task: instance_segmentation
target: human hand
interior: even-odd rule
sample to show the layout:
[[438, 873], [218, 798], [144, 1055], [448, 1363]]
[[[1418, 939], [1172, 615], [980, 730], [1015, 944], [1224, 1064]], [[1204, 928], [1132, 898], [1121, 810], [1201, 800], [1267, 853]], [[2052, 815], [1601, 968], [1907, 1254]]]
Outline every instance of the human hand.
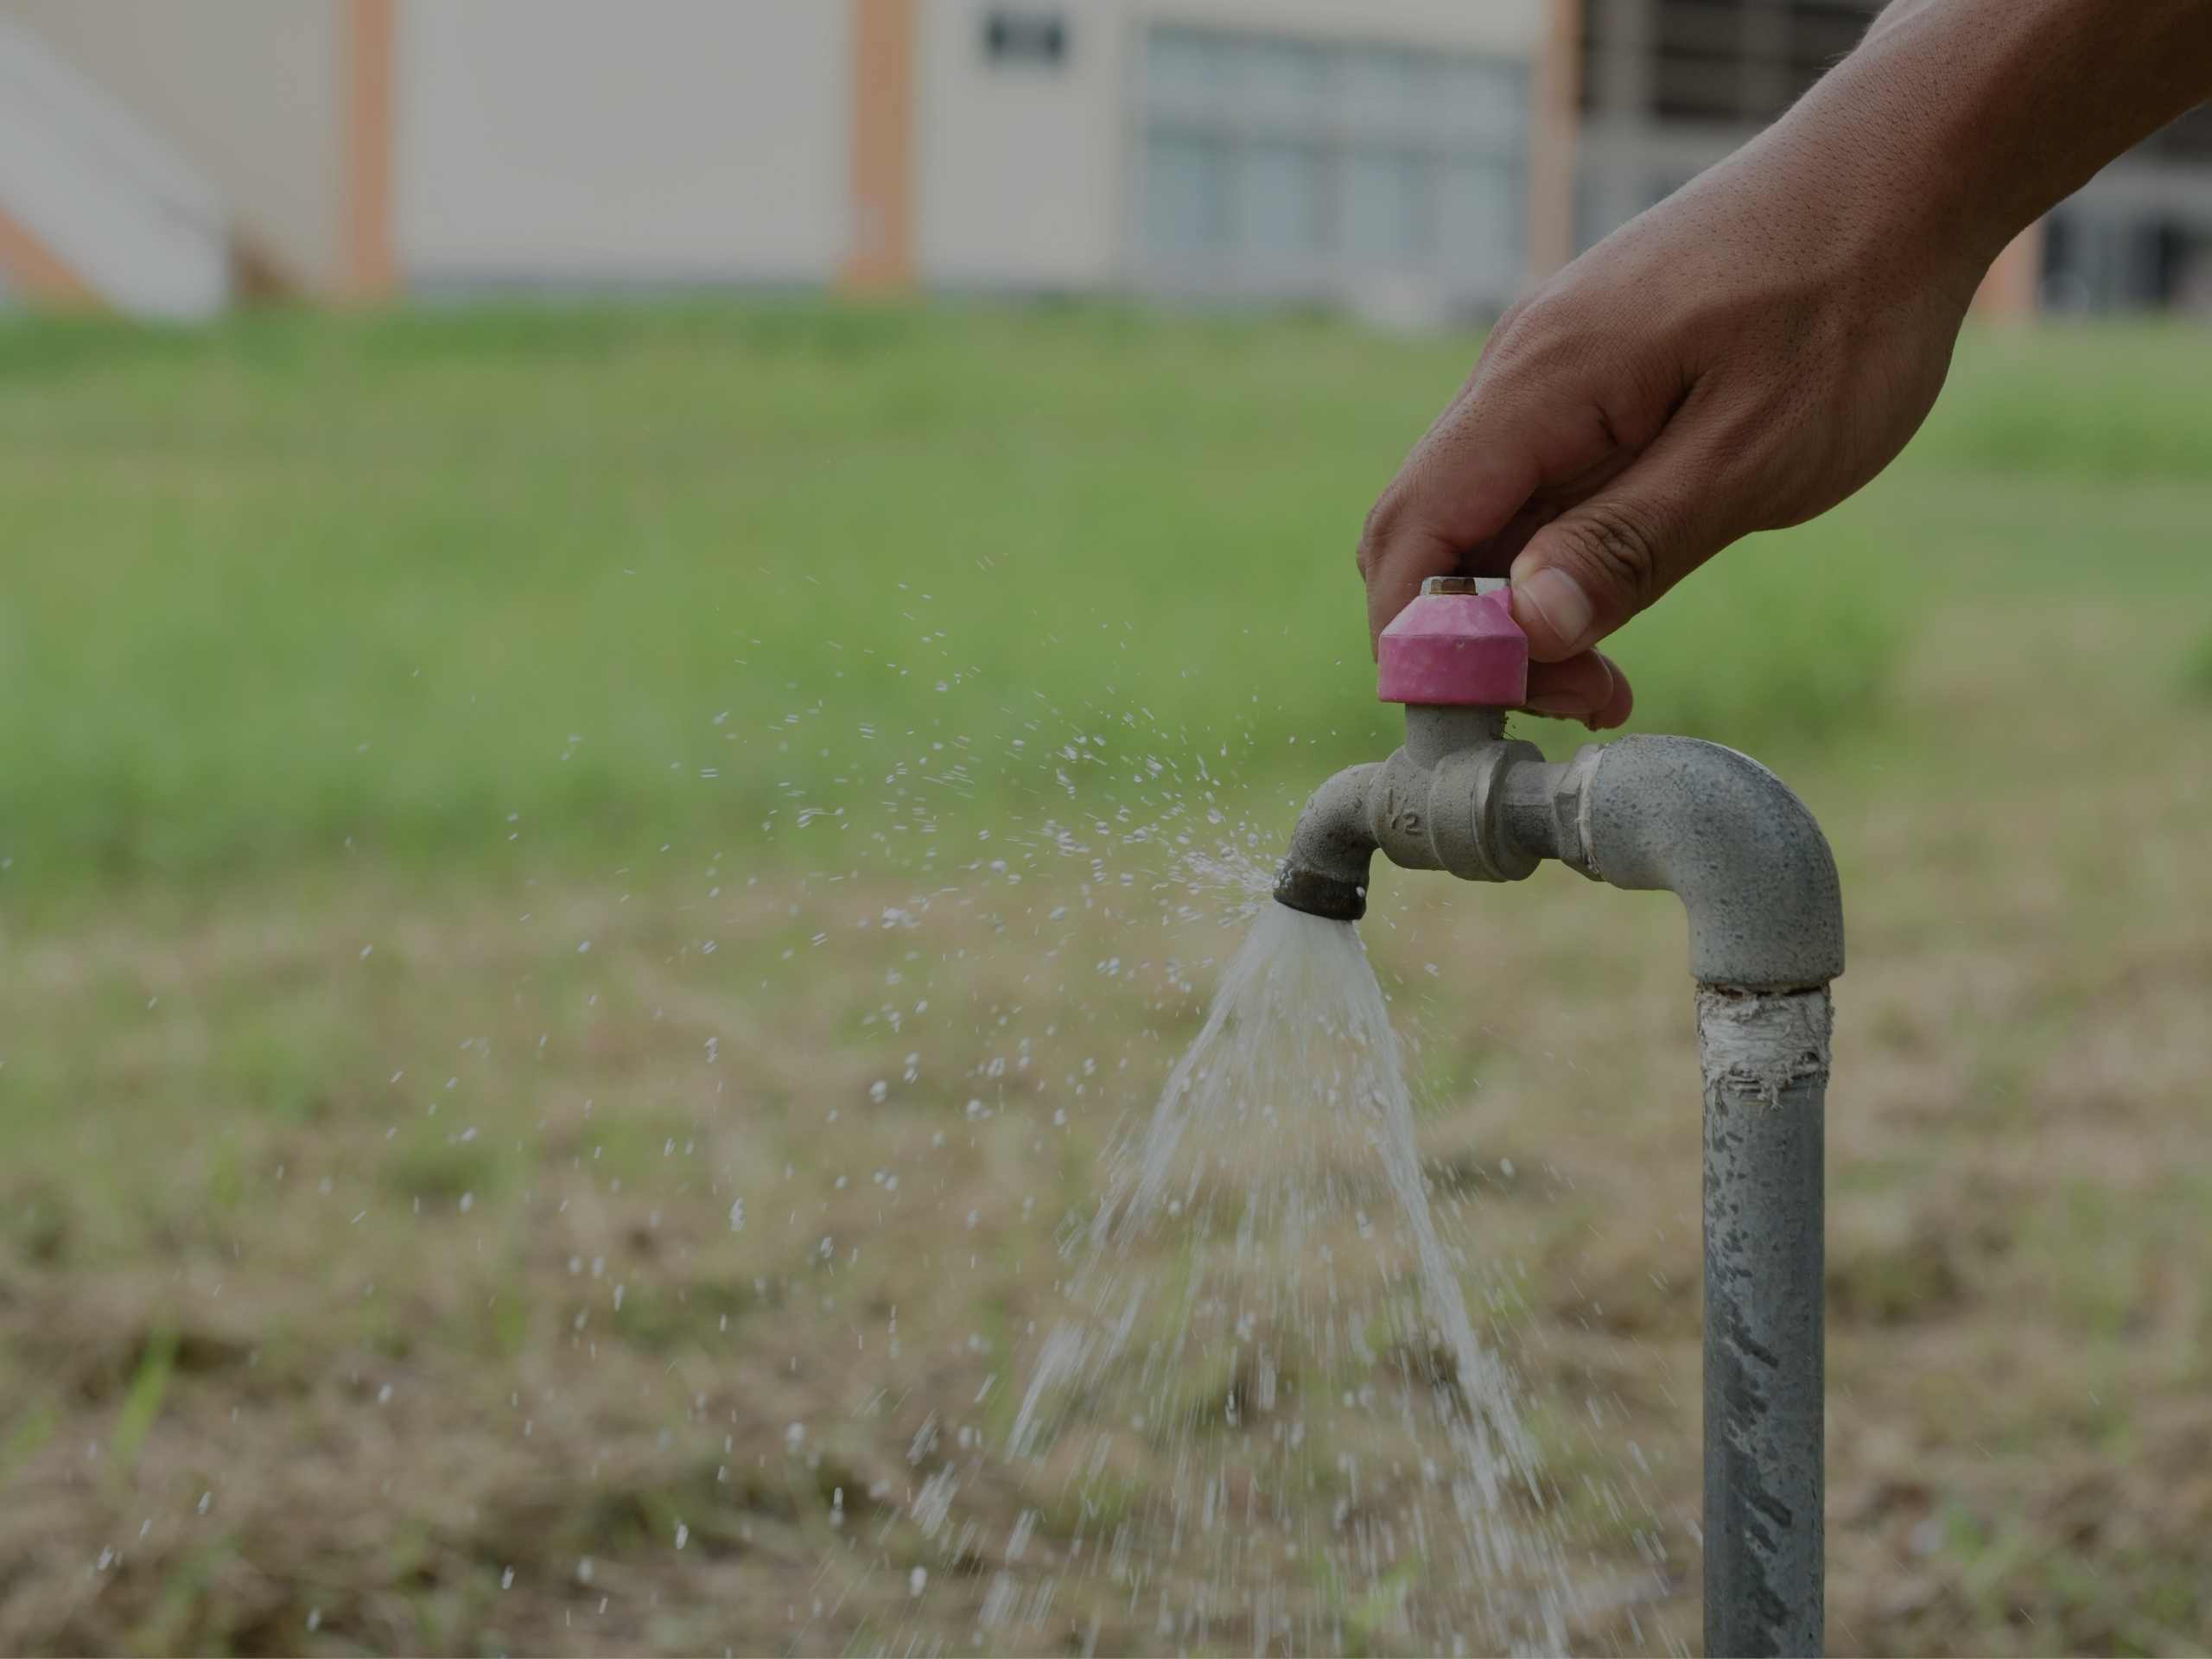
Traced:
[[1581, 256], [1498, 322], [1462, 390], [1414, 450], [1368, 517], [1358, 551], [1372, 634], [1378, 634], [1431, 575], [1511, 575], [1514, 615], [1530, 639], [1529, 709], [1611, 728], [1627, 718], [1631, 694], [1618, 668], [1591, 648], [1737, 538], [1815, 517], [1864, 485], [1896, 455], [1932, 406], [1976, 282], [2004, 237], [2000, 230], [1928, 223], [1927, 193], [1846, 98], [1796, 114]]

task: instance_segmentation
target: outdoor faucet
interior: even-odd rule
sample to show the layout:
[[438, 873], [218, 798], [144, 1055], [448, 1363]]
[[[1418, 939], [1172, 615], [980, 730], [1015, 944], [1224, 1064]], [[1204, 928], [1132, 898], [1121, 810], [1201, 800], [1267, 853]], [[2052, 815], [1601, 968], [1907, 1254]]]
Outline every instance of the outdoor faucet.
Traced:
[[1386, 761], [1352, 766], [1324, 782], [1301, 813], [1274, 892], [1280, 903], [1319, 916], [1354, 922], [1364, 913], [1371, 856], [1479, 880], [1521, 880], [1548, 856], [1613, 887], [1675, 892], [1687, 910], [1704, 1090], [1704, 1647], [1711, 1654], [1817, 1654], [1823, 1635], [1823, 1122], [1831, 1020], [1828, 984], [1845, 967], [1841, 905], [1833, 855], [1810, 812], [1772, 772], [1730, 748], [1683, 737], [1626, 736], [1557, 764], [1504, 734], [1505, 714], [1525, 698], [1528, 650], [1501, 579], [1433, 578], [1378, 641], [1379, 697], [1406, 704], [1406, 744]]

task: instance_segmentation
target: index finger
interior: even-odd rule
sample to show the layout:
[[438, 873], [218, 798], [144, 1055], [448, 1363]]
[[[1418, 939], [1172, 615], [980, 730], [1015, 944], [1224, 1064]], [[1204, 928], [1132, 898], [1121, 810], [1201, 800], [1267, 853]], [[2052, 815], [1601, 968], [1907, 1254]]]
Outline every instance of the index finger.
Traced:
[[1526, 450], [1471, 455], [1447, 426], [1461, 411], [1455, 405], [1421, 442], [1367, 517], [1359, 546], [1358, 565], [1366, 586], [1370, 645], [1430, 576], [1503, 572], [1465, 572], [1461, 567], [1467, 555], [1507, 528], [1536, 486], [1535, 457]]

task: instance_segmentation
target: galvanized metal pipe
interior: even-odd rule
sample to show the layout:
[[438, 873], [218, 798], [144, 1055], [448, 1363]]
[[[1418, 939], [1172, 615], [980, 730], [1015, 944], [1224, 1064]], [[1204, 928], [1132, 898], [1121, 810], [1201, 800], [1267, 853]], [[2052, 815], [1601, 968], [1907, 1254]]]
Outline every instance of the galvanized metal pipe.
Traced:
[[1704, 1648], [1710, 1656], [1818, 1654], [1823, 1641], [1823, 1143], [1832, 1005], [1826, 988], [1774, 995], [1708, 985], [1697, 992], [1698, 1026], [1703, 1071], [1704, 1412]]
[[1687, 912], [1703, 1078], [1705, 1649], [1709, 1655], [1817, 1654], [1823, 1644], [1823, 1118], [1832, 1018], [1828, 983], [1845, 966], [1841, 895], [1831, 852], [1809, 810], [1770, 770], [1724, 747], [1681, 738], [1632, 737], [1600, 749], [1573, 806], [1580, 831], [1561, 851], [1588, 875], [1619, 887], [1676, 893]]

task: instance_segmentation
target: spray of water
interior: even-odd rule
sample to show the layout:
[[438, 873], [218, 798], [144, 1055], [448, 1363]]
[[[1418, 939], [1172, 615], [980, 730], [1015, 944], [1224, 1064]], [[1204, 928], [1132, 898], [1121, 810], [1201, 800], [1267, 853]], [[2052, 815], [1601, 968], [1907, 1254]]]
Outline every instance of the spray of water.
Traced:
[[1096, 1211], [1067, 1234], [1066, 1317], [1041, 1333], [1010, 1438], [1009, 1454], [1081, 1519], [1071, 1567], [1106, 1576], [1174, 1647], [1231, 1644], [1255, 1650], [1556, 1650], [1563, 1647], [1572, 1593], [1510, 1378], [1468, 1319], [1459, 1260], [1432, 1215], [1400, 1058], [1382, 991], [1353, 928], [1265, 905], [1224, 976], [1210, 1013], [1151, 1114], [1109, 1157]]

